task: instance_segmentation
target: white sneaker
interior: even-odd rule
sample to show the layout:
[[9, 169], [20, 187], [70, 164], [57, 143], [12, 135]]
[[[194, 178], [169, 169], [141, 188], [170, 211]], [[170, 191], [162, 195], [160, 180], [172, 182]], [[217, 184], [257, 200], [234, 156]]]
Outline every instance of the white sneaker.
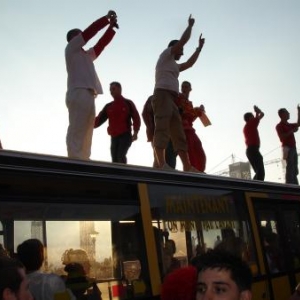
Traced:
[[176, 169], [174, 169], [166, 163], [159, 169], [167, 171], [173, 171]]

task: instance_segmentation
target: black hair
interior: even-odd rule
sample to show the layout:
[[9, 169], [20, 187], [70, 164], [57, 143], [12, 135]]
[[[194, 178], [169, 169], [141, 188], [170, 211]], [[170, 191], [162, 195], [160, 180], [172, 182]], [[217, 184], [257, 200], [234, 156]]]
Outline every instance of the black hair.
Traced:
[[281, 116], [281, 115], [287, 111], [285, 108], [281, 108], [278, 110], [278, 114], [280, 118]]
[[69, 31], [68, 32], [66, 36], [67, 41], [69, 42], [74, 36], [74, 34], [78, 33], [76, 32], [81, 32], [81, 30], [77, 28], [73, 29]]
[[20, 260], [24, 265], [27, 273], [35, 271], [40, 269], [43, 263], [44, 259], [44, 247], [40, 240], [36, 239], [29, 239], [20, 244], [17, 248], [17, 253], [18, 257]]
[[247, 122], [252, 116], [253, 118], [253, 114], [250, 112], [248, 112], [244, 114], [244, 121]]
[[230, 253], [225, 251], [215, 250], [211, 250], [201, 255], [197, 256], [192, 260], [192, 264], [196, 267], [199, 273], [206, 270], [210, 269], [214, 269], [230, 271], [231, 278], [236, 284], [240, 292], [247, 290], [251, 290], [252, 280], [252, 274], [250, 269], [246, 262], [245, 262], [239, 257]]
[[115, 81], [114, 81], [110, 83], [110, 86], [115, 85], [120, 88], [122, 88], [121, 84], [119, 82]]
[[168, 47], [168, 48], [173, 46], [179, 42], [179, 40], [173, 40], [169, 42]]

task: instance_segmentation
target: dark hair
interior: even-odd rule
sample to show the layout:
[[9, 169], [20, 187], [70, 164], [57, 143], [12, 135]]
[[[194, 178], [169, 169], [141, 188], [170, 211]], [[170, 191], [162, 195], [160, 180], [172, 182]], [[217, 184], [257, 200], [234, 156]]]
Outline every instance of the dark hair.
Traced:
[[24, 265], [27, 273], [38, 270], [40, 269], [43, 263], [44, 259], [44, 247], [40, 240], [36, 239], [29, 239], [20, 244], [17, 248], [17, 253], [18, 257], [20, 260]]
[[192, 263], [197, 269], [199, 273], [208, 269], [212, 269], [225, 270], [230, 271], [231, 278], [236, 284], [241, 292], [247, 290], [251, 290], [252, 280], [252, 274], [250, 269], [246, 262], [237, 256], [225, 251], [211, 250], [206, 253], [198, 256], [193, 259]]
[[184, 84], [189, 85], [191, 88], [191, 83], [188, 81], [183, 81], [181, 85], [182, 86]]
[[253, 118], [253, 114], [250, 112], [248, 112], [244, 114], [244, 121], [246, 121], [247, 122], [252, 116]]
[[168, 47], [168, 48], [173, 46], [179, 42], [179, 40], [173, 40], [169, 42]]
[[18, 261], [14, 259], [7, 257], [0, 257], [0, 299], [2, 300], [3, 295], [3, 291], [7, 288], [9, 288], [12, 292], [17, 293], [23, 280], [23, 278], [19, 271], [19, 269], [24, 268], [24, 266]]
[[76, 34], [79, 32], [81, 32], [81, 30], [77, 28], [76, 28], [74, 29], [73, 29], [69, 31], [68, 32], [66, 36], [67, 41], [69, 42], [74, 36]]
[[110, 86], [114, 85], [120, 88], [122, 88], [121, 84], [119, 82], [115, 81], [114, 81], [110, 83]]
[[285, 108], [281, 108], [278, 110], [278, 114], [280, 118], [282, 114], [286, 112], [286, 109]]

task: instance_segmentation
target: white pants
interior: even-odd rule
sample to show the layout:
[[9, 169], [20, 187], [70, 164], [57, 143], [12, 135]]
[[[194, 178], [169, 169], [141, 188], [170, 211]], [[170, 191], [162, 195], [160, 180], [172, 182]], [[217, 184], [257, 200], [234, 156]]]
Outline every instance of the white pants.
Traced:
[[91, 90], [79, 88], [67, 92], [66, 99], [66, 103], [69, 113], [69, 123], [66, 140], [67, 147], [68, 157], [81, 159], [88, 160], [91, 154], [91, 149], [93, 132], [95, 116], [95, 97]]

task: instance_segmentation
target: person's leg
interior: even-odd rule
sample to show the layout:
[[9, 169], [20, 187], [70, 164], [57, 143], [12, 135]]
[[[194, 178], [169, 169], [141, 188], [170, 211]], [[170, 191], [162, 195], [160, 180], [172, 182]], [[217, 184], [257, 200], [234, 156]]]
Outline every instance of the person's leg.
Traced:
[[85, 159], [89, 159], [89, 155], [88, 151], [84, 151], [84, 147], [86, 136], [92, 134], [92, 131], [90, 131], [91, 117], [91, 111], [94, 106], [94, 97], [92, 97], [89, 91], [85, 89], [76, 89], [72, 91], [67, 93], [66, 99], [66, 103], [69, 113], [69, 123], [66, 140], [67, 145], [68, 157], [73, 158]]
[[290, 148], [288, 152], [287, 158], [286, 161], [287, 165], [286, 166], [286, 183], [294, 184], [298, 184], [298, 177], [297, 179], [298, 171], [298, 157], [296, 148]]
[[132, 143], [132, 136], [130, 132], [128, 132], [123, 134], [118, 137], [119, 143], [118, 141], [117, 156], [117, 160], [119, 163], [123, 163], [126, 164], [127, 162], [127, 158], [126, 156], [129, 149]]
[[188, 149], [185, 134], [183, 129], [181, 117], [179, 113], [178, 109], [173, 100], [172, 103], [172, 114], [170, 122], [170, 134], [173, 145], [175, 152], [177, 152], [182, 162], [184, 172], [185, 171], [191, 171], [191, 166], [190, 161], [188, 155]]
[[160, 168], [166, 164], [165, 155], [165, 150], [170, 139], [170, 120], [172, 113], [173, 99], [171, 95], [168, 91], [160, 90], [156, 90], [153, 95], [152, 104], [154, 114], [155, 122], [155, 128], [153, 140], [153, 145], [157, 161]]
[[257, 178], [257, 167], [255, 157], [255, 151], [253, 146], [248, 146], [246, 150], [246, 155], [249, 161], [249, 162], [253, 169], [255, 174], [253, 178], [255, 181]]
[[257, 177], [256, 179], [259, 180], [264, 181], [265, 175], [265, 170], [264, 166], [263, 157], [259, 151], [259, 148], [257, 151], [256, 161]]
[[110, 149], [111, 153], [112, 162], [118, 162], [117, 154], [118, 148], [118, 137], [111, 137], [111, 145]]
[[172, 141], [170, 140], [167, 147], [165, 151], [165, 156], [166, 162], [171, 168], [175, 169], [176, 167], [176, 160], [177, 154], [174, 150]]
[[191, 129], [192, 130], [185, 130], [186, 137], [188, 148], [188, 153], [191, 165], [201, 172], [204, 172], [206, 164], [206, 156], [202, 146], [202, 144], [198, 136], [196, 135], [195, 130]]

